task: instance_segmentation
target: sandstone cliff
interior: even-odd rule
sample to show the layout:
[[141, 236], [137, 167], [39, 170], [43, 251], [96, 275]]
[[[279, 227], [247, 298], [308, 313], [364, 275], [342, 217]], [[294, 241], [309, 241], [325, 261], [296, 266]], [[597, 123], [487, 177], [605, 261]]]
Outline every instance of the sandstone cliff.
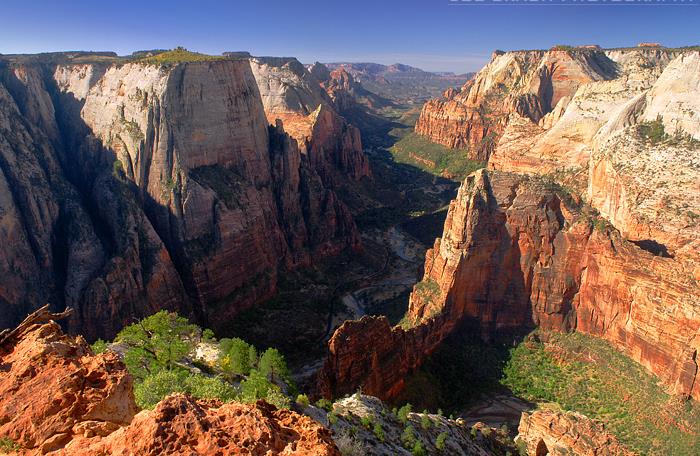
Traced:
[[[331, 110], [320, 106], [313, 112], [308, 141], [300, 145], [279, 125], [270, 128], [257, 81], [248, 59], [229, 59], [172, 65], [48, 62], [0, 60], [0, 126], [2, 239], [7, 246], [0, 269], [2, 306], [0, 326], [9, 326], [46, 300], [56, 308], [75, 307], [71, 330], [82, 329], [88, 338], [111, 336], [126, 323], [165, 307], [205, 320], [214, 313], [211, 326], [220, 327], [237, 312], [275, 294], [278, 269], [307, 265], [315, 255], [327, 255], [360, 245], [351, 215], [333, 191], [336, 179], [366, 176], [367, 165], [357, 133]], [[315, 94], [326, 95], [316, 84]]]
[[386, 398], [394, 397], [402, 387], [403, 376], [422, 362], [459, 323], [468, 319], [477, 324], [483, 338], [505, 338], [539, 326], [547, 330], [578, 331], [604, 338], [655, 374], [674, 392], [699, 398], [697, 354], [700, 326], [700, 310], [697, 305], [699, 283], [675, 260], [654, 255], [623, 238], [588, 207], [550, 181], [499, 172], [481, 171], [471, 174], [464, 182], [449, 209], [443, 235], [426, 255], [425, 277], [414, 289], [403, 327], [391, 328], [385, 319], [367, 318], [342, 325], [332, 337], [326, 362], [319, 375], [319, 392], [327, 396], [342, 394], [361, 386], [364, 392]]
[[330, 98], [317, 75], [323, 76], [317, 68], [313, 73], [295, 59], [263, 58], [252, 58], [251, 64], [263, 101], [264, 109], [270, 123], [274, 124], [277, 119], [281, 120], [285, 130], [299, 143], [302, 153], [307, 154], [312, 165], [326, 183], [334, 183], [349, 178], [357, 180], [370, 175], [369, 163], [363, 152], [360, 131], [337, 113], [343, 109], [341, 99]]
[[[425, 104], [415, 130], [433, 141], [450, 147], [469, 149], [469, 157], [486, 161], [494, 152], [502, 136], [510, 143], [512, 135], [530, 137], [543, 134], [564, 112], [581, 87], [587, 87], [588, 94], [582, 97], [591, 101], [595, 97], [596, 106], [601, 110], [609, 102], [640, 90], [675, 56], [679, 51], [655, 49], [637, 49], [625, 51], [608, 51], [595, 48], [562, 49], [554, 48], [549, 51], [533, 51], [495, 52], [488, 64], [458, 91], [449, 91], [440, 99], [431, 100]], [[582, 139], [595, 133], [595, 116], [579, 116], [578, 130], [572, 132], [569, 144], [561, 148], [576, 158]], [[538, 152], [529, 153], [513, 145], [511, 152], [494, 159], [498, 162], [507, 161], [511, 155], [518, 160], [518, 153], [539, 158]], [[587, 111], [587, 105], [579, 106], [577, 101], [575, 109]], [[534, 159], [530, 166], [538, 166], [538, 161]], [[542, 149], [547, 153], [548, 147], [542, 144]]]
[[80, 336], [74, 338], [64, 335], [54, 321], [45, 321], [53, 317], [44, 311], [32, 316], [13, 332], [0, 335], [0, 361], [6, 371], [0, 379], [0, 435], [12, 439], [21, 449], [19, 454], [91, 455], [189, 455], [193, 454], [290, 455], [339, 455], [330, 432], [311, 419], [288, 410], [280, 410], [261, 401], [254, 405], [197, 400], [181, 395], [173, 395], [160, 402], [154, 409], [137, 412], [128, 372], [115, 353], [95, 355]]

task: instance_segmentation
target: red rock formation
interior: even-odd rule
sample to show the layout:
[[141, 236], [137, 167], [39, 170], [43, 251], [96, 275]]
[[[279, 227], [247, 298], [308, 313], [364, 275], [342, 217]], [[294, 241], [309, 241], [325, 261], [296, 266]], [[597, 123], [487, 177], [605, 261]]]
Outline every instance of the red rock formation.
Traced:
[[259, 455], [263, 454], [297, 456], [309, 455], [330, 456], [340, 455], [331, 437], [331, 432], [310, 418], [288, 410], [280, 410], [262, 401], [252, 405], [234, 403], [222, 404], [217, 401], [196, 400], [180, 394], [175, 394], [163, 400], [152, 410], [143, 411], [136, 416], [130, 425], [119, 429], [104, 438], [78, 439], [68, 443], [59, 454], [72, 455], [89, 455], [108, 454], [117, 456], [144, 455], [213, 455], [218, 454]]
[[[662, 379], [674, 392], [699, 398], [697, 354], [700, 349], [700, 314], [697, 307], [698, 284], [675, 260], [655, 256], [622, 239], [614, 229], [590, 218], [586, 208], [578, 208], [568, 194], [536, 179], [482, 170], [468, 176], [450, 206], [443, 235], [426, 255], [424, 280], [414, 288], [406, 318], [408, 329], [392, 328], [369, 319], [341, 326], [330, 341], [328, 357], [319, 377], [319, 391], [326, 395], [342, 393], [361, 387], [367, 393], [390, 399], [401, 387], [401, 378], [421, 362], [462, 321], [468, 319], [478, 322], [483, 338], [500, 338], [538, 326], [550, 330], [575, 330], [604, 338]], [[358, 336], [368, 330], [373, 334], [367, 341]]]
[[131, 377], [115, 353], [94, 354], [82, 338], [63, 335], [56, 322], [47, 320], [63, 316], [48, 313], [45, 308], [31, 316], [15, 330], [0, 333], [0, 363], [4, 371], [0, 379], [0, 435], [11, 439], [22, 448], [21, 455], [49, 454], [77, 456], [120, 455], [189, 455], [193, 454], [290, 455], [309, 455], [336, 456], [340, 454], [332, 440], [330, 431], [309, 418], [288, 410], [280, 410], [262, 401], [254, 405], [192, 399], [183, 395], [173, 395], [158, 403], [154, 410], [146, 410], [136, 414]]
[[[370, 173], [357, 130], [325, 107], [308, 113], [309, 125], [301, 147], [281, 128], [270, 128], [250, 61], [238, 59], [181, 64], [165, 68], [146, 64], [57, 64], [39, 59], [31, 63], [4, 58], [0, 60], [0, 200], [3, 227], [0, 240], [8, 246], [0, 255], [0, 302], [0, 328], [11, 326], [44, 302], [76, 308], [69, 327], [90, 339], [113, 336], [124, 324], [163, 308], [178, 311], [217, 328], [241, 310], [272, 297], [276, 291], [278, 270], [310, 265], [312, 257], [335, 254], [346, 248], [358, 248], [360, 239], [350, 213], [332, 190], [338, 181], [362, 178]], [[324, 103], [332, 103], [315, 80], [307, 81]]]
[[[316, 78], [329, 76], [318, 67], [313, 72], [308, 70], [295, 59], [255, 58], [250, 61], [263, 101], [265, 112], [269, 122], [274, 125], [279, 118], [286, 132], [298, 141], [301, 151], [310, 155], [312, 165], [328, 185], [336, 185], [348, 178], [358, 180], [371, 175], [368, 161], [363, 151], [359, 130], [337, 113], [345, 109], [343, 98], [334, 96], [335, 92], [325, 87], [324, 79]], [[341, 84], [337, 93], [349, 97], [346, 101], [351, 102], [351, 97]]]
[[491, 62], [457, 92], [446, 92], [443, 99], [431, 100], [424, 105], [416, 126], [416, 132], [447, 147], [468, 149], [469, 158], [486, 161], [494, 149], [506, 126], [509, 114], [516, 113], [537, 122], [555, 107], [561, 98], [573, 96], [580, 84], [611, 78], [613, 74], [609, 60], [602, 51], [594, 49], [581, 49], [574, 51], [559, 50], [541, 51], [524, 51], [504, 53], [494, 53]]
[[607, 432], [602, 424], [591, 420], [583, 415], [572, 412], [565, 412], [543, 409], [529, 413], [523, 412], [519, 426], [516, 441], [522, 441], [526, 446], [528, 456], [541, 456], [545, 455], [560, 456], [576, 455], [587, 456], [603, 455], [616, 456], [631, 456], [635, 454], [620, 444], [614, 436]]
[[64, 335], [55, 321], [44, 322], [56, 316], [47, 313], [45, 308], [37, 314], [31, 316], [12, 333], [0, 337], [0, 363], [3, 367], [3, 373], [0, 377], [0, 435], [9, 437], [23, 448], [32, 449], [41, 454], [61, 448], [78, 433], [106, 434], [131, 421], [137, 410], [132, 391], [132, 380], [125, 367], [114, 352], [94, 355], [82, 337], [71, 337]]

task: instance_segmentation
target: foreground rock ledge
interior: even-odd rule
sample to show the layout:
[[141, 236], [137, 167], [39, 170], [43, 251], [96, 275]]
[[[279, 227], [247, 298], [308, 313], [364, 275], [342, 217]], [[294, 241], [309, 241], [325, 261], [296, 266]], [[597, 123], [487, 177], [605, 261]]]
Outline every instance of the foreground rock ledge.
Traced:
[[54, 321], [43, 323], [29, 318], [16, 330], [0, 338], [0, 436], [10, 438], [24, 449], [18, 454], [91, 455], [226, 455], [339, 455], [329, 431], [311, 419], [288, 410], [280, 410], [260, 400], [257, 404], [223, 403], [211, 400], [196, 400], [183, 395], [173, 395], [160, 402], [154, 409], [137, 412], [130, 375], [115, 353], [94, 354], [82, 337], [68, 337]]
[[550, 455], [555, 456], [574, 455], [607, 455], [630, 456], [635, 454], [622, 446], [615, 437], [606, 431], [602, 425], [578, 413], [549, 410], [538, 410], [531, 413], [523, 413], [521, 419], [516, 440], [524, 442], [528, 455], [533, 456]]

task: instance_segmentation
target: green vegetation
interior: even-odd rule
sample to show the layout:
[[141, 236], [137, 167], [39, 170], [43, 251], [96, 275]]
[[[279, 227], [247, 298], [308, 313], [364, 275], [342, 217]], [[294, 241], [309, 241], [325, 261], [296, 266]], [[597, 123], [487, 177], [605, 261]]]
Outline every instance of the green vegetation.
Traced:
[[208, 165], [194, 168], [190, 170], [190, 176], [201, 185], [211, 188], [226, 205], [229, 209], [234, 209], [239, 207], [238, 201], [243, 191], [243, 187], [245, 180], [233, 170], [219, 165]]
[[188, 62], [209, 61], [226, 59], [222, 56], [213, 56], [189, 51], [183, 47], [177, 47], [177, 48], [150, 56], [144, 57], [136, 60], [139, 62], [155, 65], [172, 65], [180, 63]]
[[678, 127], [673, 134], [666, 133], [663, 118], [659, 115], [655, 120], [651, 121], [641, 122], [637, 127], [637, 132], [644, 141], [652, 145], [665, 144], [676, 146], [686, 147], [692, 149], [700, 148], [700, 142]]
[[384, 442], [385, 440], [385, 434], [383, 429], [380, 423], [376, 423], [373, 428], [373, 432], [376, 437], [380, 442]]
[[449, 414], [458, 413], [483, 394], [498, 389], [503, 367], [508, 354], [508, 346], [485, 344], [478, 336], [479, 332], [478, 328], [465, 324], [444, 341], [435, 353], [430, 356], [421, 367], [407, 377], [405, 389], [397, 399], [397, 403], [410, 402], [420, 408], [435, 409], [442, 408]]
[[427, 454], [426, 450], [420, 441], [416, 441], [411, 451], [413, 456], [426, 456]]
[[412, 131], [402, 137], [391, 147], [390, 151], [397, 162], [413, 165], [429, 173], [460, 181], [470, 173], [485, 166], [483, 162], [468, 159], [468, 149], [451, 149], [439, 144], [434, 143]]
[[113, 176], [118, 179], [122, 177], [123, 173], [123, 165], [121, 161], [117, 159], [113, 161]]
[[99, 354], [104, 352], [107, 348], [107, 344], [104, 340], [100, 339], [97, 339], [91, 346], [92, 349], [95, 354]]
[[446, 448], [446, 441], [448, 436], [448, 432], [443, 432], [438, 435], [438, 436], [435, 443], [436, 449], [443, 453]]
[[405, 448], [412, 448], [415, 444], [417, 442], [413, 426], [409, 425], [404, 429], [401, 438], [401, 440]]
[[568, 334], [548, 334], [547, 343], [540, 342], [536, 335], [529, 338], [511, 351], [511, 357], [503, 371], [503, 384], [508, 387], [517, 395], [529, 400], [541, 402], [555, 402], [565, 409], [577, 411], [605, 423], [606, 427], [631, 449], [646, 454], [700, 454], [700, 442], [695, 431], [700, 428], [700, 406], [692, 401], [685, 401], [667, 394], [656, 378], [651, 375], [642, 367], [600, 339], [576, 333]]
[[252, 368], [258, 363], [257, 351], [255, 347], [239, 338], [222, 339], [220, 343], [221, 353], [220, 365], [225, 372], [237, 375], [249, 375]]
[[412, 405], [409, 403], [407, 403], [399, 409], [397, 415], [398, 419], [405, 425], [408, 421], [408, 415], [410, 414], [412, 410]]
[[323, 398], [321, 398], [315, 403], [316, 407], [323, 409], [329, 412], [333, 410], [333, 404], [330, 400]]
[[668, 139], [668, 135], [666, 135], [662, 117], [658, 116], [656, 120], [643, 122], [638, 125], [638, 131], [641, 137], [646, 141], [654, 145], [658, 144]]
[[[222, 339], [219, 344], [221, 356], [216, 367], [188, 359], [199, 341], [204, 340], [211, 344], [215, 341], [213, 332], [189, 323], [187, 319], [166, 311], [161, 311], [125, 328], [117, 335], [115, 342], [127, 346], [123, 361], [135, 380], [134, 394], [138, 405], [143, 408], [150, 408], [171, 393], [187, 393], [197, 398], [210, 399], [216, 398], [226, 402], [234, 400], [249, 402], [264, 399], [280, 408], [288, 408], [291, 402], [284, 392], [294, 390], [285, 361], [277, 349], [269, 348], [258, 359], [256, 348], [241, 339]], [[103, 340], [93, 344], [93, 350], [103, 350], [107, 346]], [[198, 369], [190, 367], [190, 363], [197, 365]]]
[[415, 285], [414, 289], [420, 293], [432, 298], [437, 296], [440, 292], [439, 284], [431, 278], [429, 278], [419, 282]]
[[308, 407], [310, 403], [308, 396], [305, 394], [299, 394], [296, 399], [295, 402], [301, 407]]
[[11, 439], [7, 437], [0, 437], [0, 452], [13, 452], [18, 451], [21, 449], [19, 445]]
[[424, 410], [422, 415], [421, 418], [421, 428], [425, 430], [429, 430], [432, 425], [432, 421], [428, 415], [428, 411]]

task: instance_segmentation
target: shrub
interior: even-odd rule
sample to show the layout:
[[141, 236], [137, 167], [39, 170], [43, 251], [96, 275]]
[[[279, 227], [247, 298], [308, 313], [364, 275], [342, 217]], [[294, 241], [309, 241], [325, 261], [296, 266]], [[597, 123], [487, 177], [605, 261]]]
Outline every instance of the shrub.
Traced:
[[91, 346], [92, 350], [95, 354], [99, 354], [104, 352], [107, 348], [107, 344], [104, 340], [100, 339], [97, 339]]
[[363, 416], [360, 421], [362, 426], [368, 430], [372, 428], [372, 426], [373, 422], [371, 417], [369, 416]]
[[201, 375], [195, 375], [193, 376], [188, 376], [185, 381], [185, 386], [188, 393], [197, 398], [206, 399], [218, 399], [224, 402], [229, 402], [233, 400], [237, 397], [237, 390], [230, 384], [217, 377], [208, 377]]
[[332, 411], [333, 407], [333, 403], [329, 400], [324, 398], [321, 398], [315, 403], [316, 407], [323, 409], [329, 412]]
[[425, 449], [420, 441], [416, 441], [412, 449], [412, 455], [415, 456], [425, 456], [428, 454], [427, 453]]
[[643, 122], [639, 124], [639, 133], [642, 138], [652, 144], [657, 144], [669, 138], [665, 131], [662, 117], [660, 115], [653, 121]]
[[183, 375], [177, 372], [168, 370], [163, 370], [146, 377], [142, 382], [138, 382], [134, 388], [134, 393], [137, 405], [141, 408], [146, 409], [150, 409], [167, 396], [175, 392], [186, 393], [186, 388]]
[[113, 165], [113, 173], [114, 177], [120, 178], [122, 176], [123, 170], [123, 165], [121, 161], [117, 159], [118, 160], [114, 160]]
[[337, 423], [338, 419], [337, 415], [334, 414], [336, 413], [330, 412], [329, 412], [327, 416], [330, 425], [334, 425]]
[[239, 338], [223, 339], [220, 343], [220, 347], [222, 351], [222, 357], [220, 363], [221, 368], [227, 372], [239, 375], [248, 375], [255, 366], [257, 361], [257, 356], [255, 352], [255, 348], [250, 344]]
[[203, 340], [208, 341], [215, 341], [215, 336], [214, 332], [211, 329], [207, 328], [202, 331], [202, 336]]
[[365, 456], [367, 453], [361, 442], [355, 440], [349, 433], [345, 432], [339, 435], [334, 439], [337, 446], [340, 452], [344, 456]]
[[296, 399], [296, 402], [299, 406], [304, 407], [308, 407], [310, 402], [308, 396], [305, 394], [299, 394]]
[[18, 451], [20, 450], [20, 446], [15, 442], [11, 439], [7, 437], [0, 437], [0, 451], [5, 452], [13, 452]]
[[442, 452], [446, 449], [446, 441], [448, 436], [448, 432], [442, 432], [437, 437], [435, 445], [438, 450]]
[[408, 416], [410, 412], [411, 414], [412, 407], [410, 403], [407, 403], [398, 410], [398, 414], [397, 415], [399, 420], [405, 425], [408, 421]]
[[428, 412], [424, 410], [424, 413], [421, 418], [421, 425], [422, 429], [427, 430], [431, 428], [432, 422], [430, 418], [426, 413]]
[[374, 426], [373, 431], [374, 434], [380, 442], [384, 442], [385, 438], [385, 434], [383, 429], [380, 423], [376, 423]]
[[409, 425], [404, 430], [401, 437], [401, 440], [405, 448], [412, 448], [416, 442], [415, 432], [413, 426]]

